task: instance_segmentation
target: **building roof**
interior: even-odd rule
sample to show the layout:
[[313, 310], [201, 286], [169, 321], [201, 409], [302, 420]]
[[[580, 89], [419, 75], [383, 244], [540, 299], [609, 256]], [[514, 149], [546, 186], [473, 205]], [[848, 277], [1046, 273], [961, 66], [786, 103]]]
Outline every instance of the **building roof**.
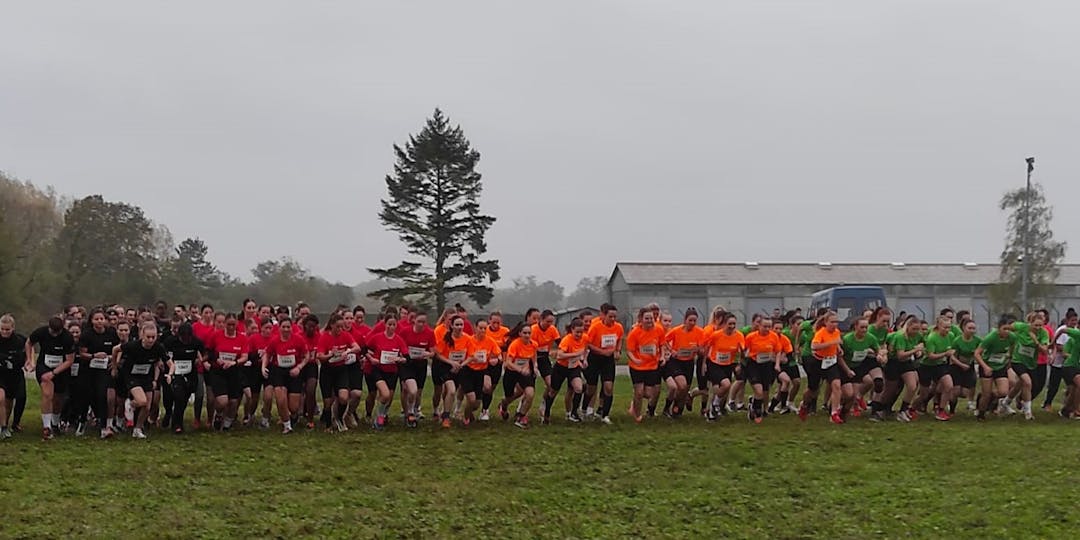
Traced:
[[[712, 263], [618, 262], [611, 277], [618, 273], [628, 285], [641, 285], [764, 284], [818, 285], [823, 284], [869, 285], [985, 285], [999, 281], [1000, 264], [966, 263], [760, 263], [752, 262]], [[1057, 285], [1080, 285], [1080, 264], [1062, 264]]]

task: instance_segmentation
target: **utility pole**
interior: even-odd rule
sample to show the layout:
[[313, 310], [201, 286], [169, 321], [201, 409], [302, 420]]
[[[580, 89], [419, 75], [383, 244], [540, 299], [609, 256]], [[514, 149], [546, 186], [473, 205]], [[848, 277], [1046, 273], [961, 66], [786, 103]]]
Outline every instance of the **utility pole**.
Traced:
[[1030, 256], [1030, 230], [1031, 176], [1034, 169], [1035, 157], [1026, 157], [1027, 169], [1027, 175], [1025, 195], [1023, 208], [1022, 255], [1021, 295], [1022, 307], [1022, 312], [1021, 317], [1026, 316], [1029, 308], [1028, 299], [1028, 288]]

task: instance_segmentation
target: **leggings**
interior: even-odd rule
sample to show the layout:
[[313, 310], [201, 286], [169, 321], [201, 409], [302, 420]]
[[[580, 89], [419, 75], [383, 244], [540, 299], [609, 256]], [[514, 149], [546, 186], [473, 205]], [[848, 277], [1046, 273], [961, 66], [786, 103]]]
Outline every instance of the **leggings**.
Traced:
[[[171, 418], [174, 405], [173, 392], [169, 391], [163, 391], [161, 394], [161, 402], [164, 409], [164, 418]], [[164, 375], [162, 375], [159, 380], [158, 388], [165, 389], [167, 386]]]
[[[87, 399], [90, 406], [93, 410], [98, 423], [100, 426], [104, 427], [108, 418], [112, 415], [108, 408], [108, 389], [113, 380], [110, 371], [106, 369], [87, 369], [80, 374], [80, 378], [86, 377], [85, 386]], [[118, 399], [121, 399], [121, 390], [117, 389]]]
[[86, 422], [87, 414], [91, 399], [90, 385], [92, 376], [85, 364], [80, 367], [80, 375], [70, 379], [69, 394], [61, 414], [62, 419], [70, 423], [81, 423]]
[[15, 386], [13, 392], [13, 397], [14, 401], [13, 408], [14, 408], [11, 426], [19, 426], [25, 409], [27, 399], [26, 378], [21, 372], [15, 378]]
[[1052, 367], [1051, 365], [1049, 381], [1046, 388], [1047, 392], [1044, 402], [1044, 407], [1051, 405], [1059, 389], [1062, 382], [1063, 374], [1063, 367]]
[[1031, 390], [1032, 401], [1041, 393], [1047, 382], [1049, 369], [1049, 364], [1044, 364], [1042, 365], [1037, 365], [1036, 369], [1031, 373], [1032, 385], [1032, 392]]
[[[197, 373], [196, 376], [194, 392], [194, 410], [198, 413], [202, 412], [205, 395], [205, 381], [203, 373]], [[184, 400], [184, 405], [186, 408], [187, 399], [186, 397]], [[209, 415], [209, 410], [206, 411]]]
[[174, 428], [182, 428], [185, 414], [189, 398], [193, 392], [198, 393], [198, 389], [202, 387], [201, 377], [196, 374], [174, 376], [171, 389], [173, 391], [164, 393], [163, 396], [169, 396], [172, 403], [171, 414], [171, 426]]

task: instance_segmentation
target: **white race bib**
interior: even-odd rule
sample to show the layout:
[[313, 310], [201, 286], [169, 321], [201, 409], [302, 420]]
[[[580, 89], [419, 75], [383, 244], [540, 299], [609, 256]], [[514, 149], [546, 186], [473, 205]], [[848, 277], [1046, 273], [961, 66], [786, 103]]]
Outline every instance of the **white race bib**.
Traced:
[[219, 360], [224, 361], [235, 361], [237, 358], [237, 354], [233, 353], [219, 353]]
[[336, 364], [342, 362], [344, 358], [339, 351], [333, 351], [328, 361], [331, 364]]
[[44, 357], [44, 362], [45, 366], [51, 369], [60, 366], [63, 362], [63, 356], [46, 354]]
[[715, 361], [720, 364], [727, 364], [731, 362], [732, 358], [732, 354], [727, 352], [717, 352], [715, 355]]
[[771, 353], [759, 353], [756, 359], [756, 363], [768, 363], [774, 361], [774, 355]]
[[398, 355], [397, 351], [382, 351], [380, 354], [379, 363], [383, 365], [394, 364], [395, 360]]
[[77, 377], [79, 376], [80, 368], [80, 363], [76, 362], [72, 364], [70, 372], [72, 377]]
[[1019, 345], [1017, 348], [1018, 355], [1028, 358], [1035, 356], [1035, 349], [1034, 347]]
[[615, 346], [618, 338], [617, 334], [605, 334], [601, 336], [601, 348], [610, 348]]
[[837, 364], [837, 356], [830, 356], [821, 359], [821, 369], [827, 369]]
[[427, 350], [421, 347], [409, 347], [408, 350], [409, 357], [414, 360], [423, 359], [425, 354]]
[[179, 360], [174, 362], [174, 375], [186, 375], [192, 372], [192, 360]]
[[997, 353], [999, 354], [994, 354], [989, 357], [989, 363], [996, 364], [1004, 364], [1007, 359], [1007, 355], [1004, 353]]
[[647, 345], [642, 345], [639, 349], [640, 354], [654, 356], [657, 352], [657, 346], [654, 344]]
[[487, 351], [483, 350], [476, 350], [474, 357], [474, 364], [487, 364]]
[[347, 365], [351, 365], [356, 363], [357, 359], [356, 355], [354, 353], [350, 353], [346, 355], [345, 360], [345, 364]]
[[677, 356], [681, 359], [685, 359], [683, 360], [690, 359], [694, 353], [694, 349], [684, 349], [678, 349]]
[[870, 352], [869, 350], [863, 350], [861, 351], [854, 351], [852, 355], [852, 359], [853, 363], [860, 363], [865, 360]]
[[148, 375], [150, 372], [151, 364], [132, 364], [131, 375]]
[[293, 368], [296, 364], [296, 355], [277, 355], [277, 363], [279, 367], [284, 368]]
[[450, 360], [456, 362], [461, 362], [465, 360], [466, 355], [465, 351], [451, 351], [449, 357]]
[[529, 363], [531, 359], [529, 358], [517, 358], [514, 362], [516, 366], [520, 367], [524, 367], [525, 366]]
[[89, 367], [95, 369], [107, 369], [109, 362], [107, 358], [92, 358], [89, 363]]

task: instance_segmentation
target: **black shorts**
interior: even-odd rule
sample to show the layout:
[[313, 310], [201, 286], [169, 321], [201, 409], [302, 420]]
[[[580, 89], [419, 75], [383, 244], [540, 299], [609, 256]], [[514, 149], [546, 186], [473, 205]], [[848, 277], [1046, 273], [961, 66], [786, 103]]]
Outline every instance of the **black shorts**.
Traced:
[[344, 364], [325, 364], [321, 366], [319, 383], [321, 396], [324, 400], [333, 397], [339, 390], [349, 390], [349, 384], [348, 373]]
[[22, 370], [10, 370], [4, 369], [0, 371], [0, 388], [4, 391], [6, 399], [13, 399], [16, 387], [16, 380], [13, 378], [17, 375], [22, 376]]
[[806, 373], [807, 385], [807, 389], [812, 392], [816, 392], [820, 386], [822, 380], [821, 365], [821, 361], [812, 355], [808, 355], [802, 357], [803, 363], [803, 368]]
[[358, 361], [345, 366], [348, 380], [348, 387], [350, 391], [362, 391], [364, 384], [364, 376], [361, 365]]
[[551, 389], [556, 393], [561, 389], [563, 382], [581, 378], [582, 372], [581, 367], [570, 368], [559, 364], [553, 366], [551, 377]]
[[492, 392], [494, 392], [494, 388], [498, 385], [502, 377], [503, 368], [501, 364], [497, 364], [495, 365], [491, 365], [485, 370], [485, 374], [490, 378], [491, 384]]
[[697, 386], [699, 390], [707, 390], [708, 388], [709, 381], [706, 375], [707, 373], [707, 367], [706, 363], [707, 361], [703, 356], [699, 355], [695, 363], [695, 374], [697, 378]]
[[1066, 384], [1070, 386], [1075, 385], [1075, 380], [1078, 375], [1080, 375], [1080, 368], [1074, 367], [1062, 367], [1062, 377]]
[[427, 360], [409, 360], [399, 365], [398, 370], [398, 377], [400, 381], [414, 380], [419, 389], [423, 389], [427, 380], [428, 366]]
[[[54, 390], [54, 395], [67, 394], [70, 382], [70, 377], [68, 373], [64, 372], [65, 373], [55, 374], [52, 380]], [[42, 377], [44, 374], [50, 372], [53, 368], [49, 368], [42, 363], [38, 363], [36, 370], [36, 378], [40, 386]]]
[[894, 358], [888, 360], [885, 366], [884, 373], [884, 379], [891, 381], [896, 381], [900, 379], [903, 374], [908, 372], [917, 371], [917, 367], [913, 361], [901, 361]]
[[973, 365], [969, 369], [964, 370], [954, 365], [949, 365], [949, 372], [952, 377], [954, 385], [969, 389], [974, 389], [976, 382], [976, 375], [975, 373], [977, 366]]
[[141, 388], [146, 393], [150, 393], [154, 391], [154, 381], [152, 375], [142, 376], [129, 376], [127, 378], [127, 394], [130, 396], [131, 391], [136, 388]]
[[313, 379], [317, 380], [319, 376], [319, 365], [313, 362], [308, 364], [301, 370], [300, 379], [306, 383], [309, 380]]
[[542, 378], [546, 378], [551, 376], [553, 368], [549, 353], [545, 352], [538, 352], [536, 357], [537, 363], [537, 370]]
[[631, 381], [634, 385], [641, 384], [648, 386], [656, 386], [660, 384], [660, 374], [659, 370], [643, 370], [629, 369]]
[[257, 362], [253, 362], [251, 366], [244, 366], [240, 367], [241, 383], [244, 388], [250, 388], [253, 394], [257, 394], [261, 391], [264, 381], [261, 371], [261, 364]]
[[463, 367], [457, 375], [457, 382], [462, 392], [466, 394], [472, 393], [479, 394], [483, 394], [484, 382], [484, 377], [486, 369], [477, 370], [467, 367]]
[[230, 369], [212, 369], [207, 375], [209, 384], [212, 389], [215, 396], [227, 396], [229, 400], [238, 399], [243, 395], [243, 387], [241, 383], [239, 370], [235, 367]]
[[738, 364], [735, 373], [736, 379], [745, 383], [748, 382], [750, 373], [749, 362], [748, 360], [744, 358]]
[[730, 381], [732, 378], [734, 370], [734, 364], [730, 365], [721, 365], [710, 361], [708, 362], [706, 379], [710, 383], [717, 385], [725, 380]]
[[288, 394], [302, 394], [304, 383], [301, 377], [291, 377], [289, 373], [290, 368], [284, 368], [276, 366], [270, 366], [270, 384], [276, 388], [285, 388]]
[[375, 375], [377, 370], [373, 369], [365, 373], [364, 374], [364, 379], [365, 385], [369, 393], [376, 392], [376, 382], [380, 379]]
[[948, 365], [944, 364], [938, 365], [921, 365], [917, 368], [920, 385], [926, 387], [930, 386], [938, 382], [943, 377], [948, 374]]
[[837, 362], [827, 368], [822, 368], [819, 370], [821, 381], [826, 381], [830, 383], [834, 380], [839, 380], [843, 382], [845, 376], [839, 363]]
[[782, 370], [792, 381], [797, 380], [801, 378], [801, 373], [798, 364], [793, 362], [790, 362], [783, 366], [782, 365]]
[[774, 380], [776, 374], [775, 369], [775, 362], [760, 363], [751, 361], [747, 366], [746, 372], [747, 374], [747, 382], [752, 385], [761, 385], [768, 388]]
[[663, 377], [665, 380], [669, 378], [675, 378], [681, 376], [689, 382], [692, 380], [694, 368], [693, 360], [685, 361], [674, 359], [670, 359], [663, 368]]
[[[851, 378], [851, 383], [857, 384], [862, 383], [865, 378], [870, 375], [870, 372], [879, 365], [875, 362], [864, 360], [854, 367], [848, 366], [855, 372], [855, 376]], [[843, 381], [846, 383], [849, 381]]]
[[431, 375], [433, 383], [437, 386], [441, 386], [452, 378], [451, 367], [450, 365], [442, 361], [437, 360], [433, 362], [431, 369]]
[[1034, 375], [1035, 370], [1034, 368], [1030, 368], [1023, 364], [1014, 362], [1010, 366], [1013, 371], [1017, 377], [1027, 374], [1030, 376]]
[[615, 378], [615, 361], [614, 357], [598, 355], [590, 352], [588, 356], [588, 365], [584, 372], [585, 379], [588, 385], [595, 386], [601, 381], [606, 382], [613, 382]]
[[392, 393], [396, 388], [398, 381], [398, 372], [388, 373], [376, 368], [372, 370], [371, 376], [375, 384], [380, 381], [384, 382]]

